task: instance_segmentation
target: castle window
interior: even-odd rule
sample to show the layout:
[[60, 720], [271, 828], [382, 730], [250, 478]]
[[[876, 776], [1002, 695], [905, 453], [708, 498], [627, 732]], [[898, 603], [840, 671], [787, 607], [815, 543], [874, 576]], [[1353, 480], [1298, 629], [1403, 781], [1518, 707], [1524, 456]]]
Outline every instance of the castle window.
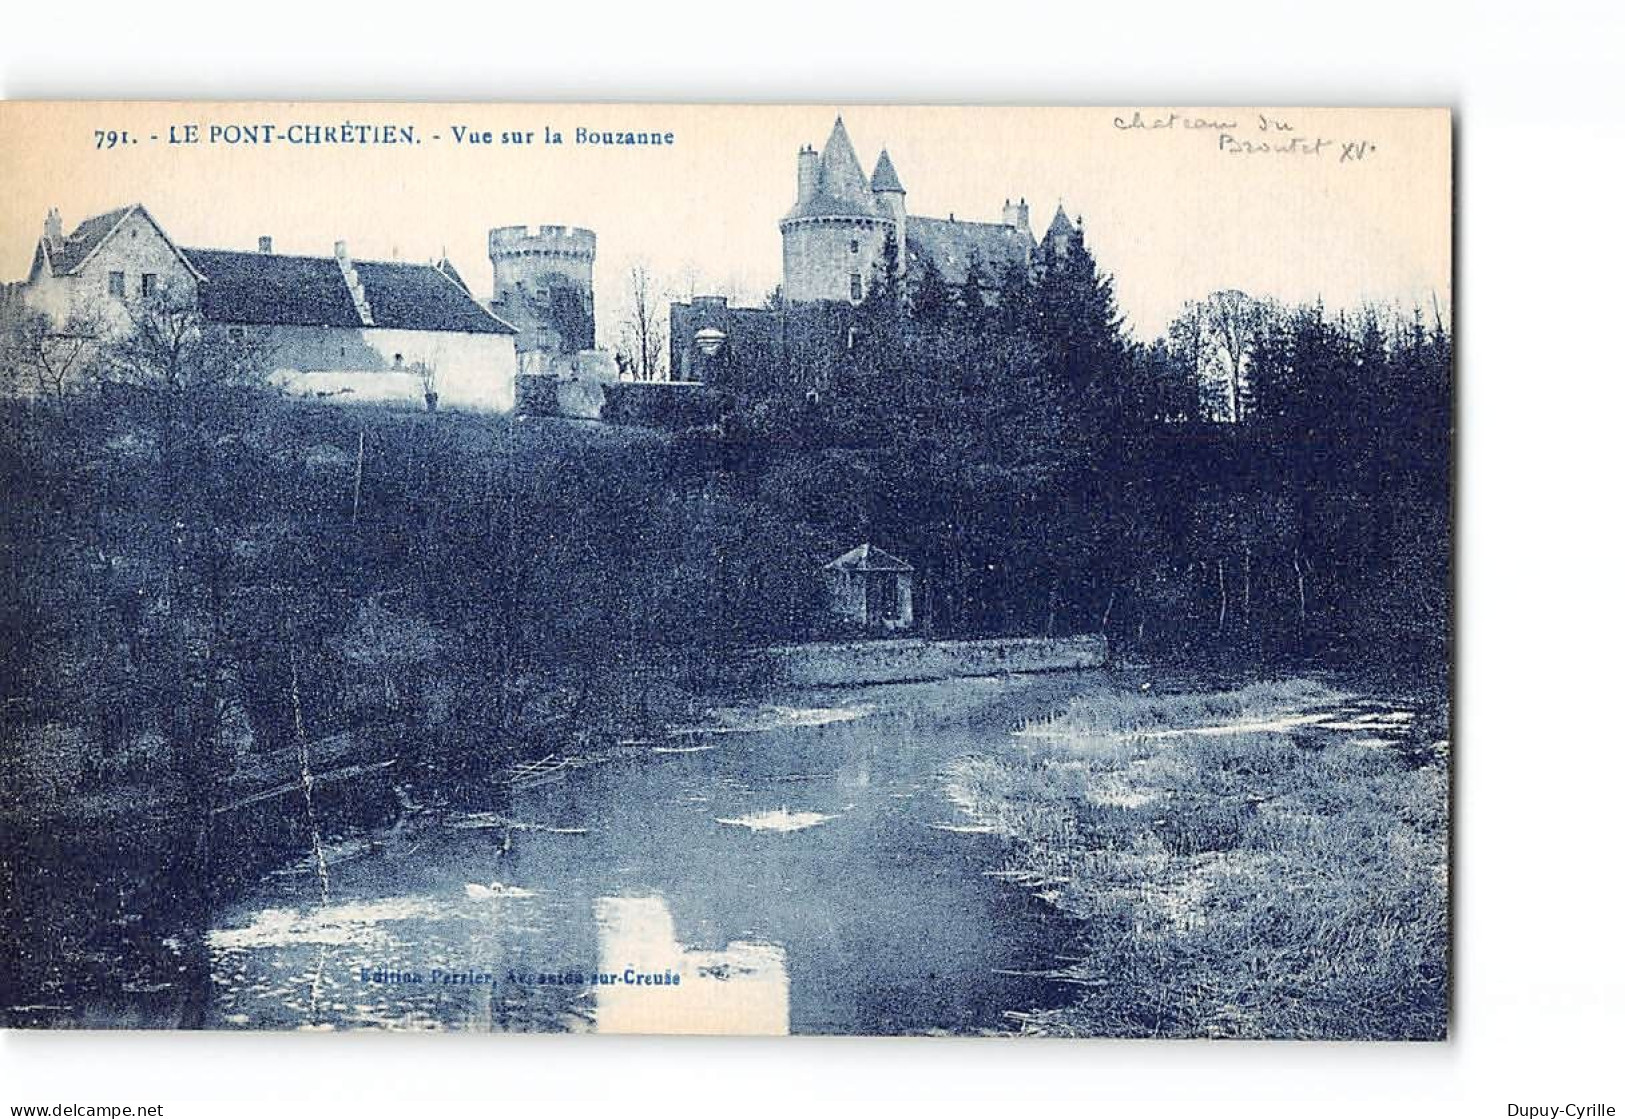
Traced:
[[121, 271], [109, 271], [108, 276], [108, 295], [122, 299], [125, 295], [125, 274]]
[[859, 241], [856, 239], [851, 239], [849, 246], [849, 251], [856, 254], [859, 250]]
[[850, 286], [850, 297], [852, 302], [860, 302], [863, 296], [863, 283], [861, 273], [852, 273], [849, 278]]
[[141, 279], [141, 295], [145, 298], [150, 298], [156, 295], [158, 291], [158, 275], [151, 273], [143, 273]]

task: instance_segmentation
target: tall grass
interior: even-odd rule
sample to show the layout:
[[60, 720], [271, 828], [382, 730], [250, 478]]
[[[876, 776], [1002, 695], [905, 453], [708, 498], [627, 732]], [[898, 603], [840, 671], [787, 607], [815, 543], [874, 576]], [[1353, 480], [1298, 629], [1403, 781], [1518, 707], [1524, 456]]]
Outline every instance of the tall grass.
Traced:
[[1267, 720], [1327, 708], [1352, 697], [1313, 680], [1295, 679], [1250, 684], [1230, 691], [1151, 695], [1109, 692], [1074, 698], [1064, 710], [1045, 718], [1027, 722], [1019, 730], [1028, 736], [1063, 739], [1126, 736]]
[[[1040, 741], [1013, 755], [964, 761], [951, 774], [950, 791], [963, 809], [1011, 839], [1005, 871], [1081, 921], [1084, 956], [1057, 974], [1078, 992], [1071, 1006], [1023, 1016], [1031, 1031], [1090, 1036], [1333, 1038], [1440, 1038], [1445, 1032], [1447, 927], [1447, 775], [1439, 762], [1413, 767], [1402, 751], [1361, 746], [1349, 736], [1306, 730], [1126, 739], [1079, 751], [1073, 741]], [[1120, 696], [1103, 706], [1090, 697], [1091, 727], [1167, 729], [1164, 720], [1225, 713], [1246, 722], [1281, 711], [1266, 698], [1319, 703], [1328, 694], [1313, 687], [1275, 685], [1204, 697]], [[1079, 726], [1078, 706], [1061, 717]]]

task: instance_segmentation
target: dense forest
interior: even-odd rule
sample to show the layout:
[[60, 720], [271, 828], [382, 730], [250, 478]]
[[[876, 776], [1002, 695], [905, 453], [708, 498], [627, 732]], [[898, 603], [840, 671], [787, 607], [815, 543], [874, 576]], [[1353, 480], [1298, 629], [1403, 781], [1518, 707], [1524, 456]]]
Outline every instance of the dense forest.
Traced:
[[963, 285], [949, 285], [931, 263], [902, 283], [893, 246], [856, 317], [848, 351], [831, 368], [828, 388], [793, 402], [766, 396], [743, 404], [739, 423], [752, 441], [777, 449], [760, 483], [771, 506], [846, 536], [867, 536], [922, 568], [932, 626], [953, 635], [1106, 631], [1118, 652], [1133, 655], [1442, 662], [1449, 631], [1452, 340], [1441, 316], [1373, 307], [1333, 316], [1318, 306], [1283, 307], [1228, 291], [1188, 305], [1163, 338], [1146, 345], [1128, 337], [1116, 309], [1113, 288], [1077, 231], [1067, 246], [1045, 245], [1036, 268], [989, 276], [973, 260]]

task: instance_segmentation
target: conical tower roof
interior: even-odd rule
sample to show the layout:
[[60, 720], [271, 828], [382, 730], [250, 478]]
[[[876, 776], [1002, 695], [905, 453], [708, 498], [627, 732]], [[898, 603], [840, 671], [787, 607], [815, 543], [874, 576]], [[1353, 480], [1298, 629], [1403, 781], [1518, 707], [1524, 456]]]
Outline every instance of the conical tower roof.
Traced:
[[819, 159], [817, 184], [809, 197], [802, 199], [790, 213], [788, 218], [848, 216], [874, 217], [878, 213], [868, 180], [864, 174], [842, 119], [837, 117], [832, 131]]
[[1046, 233], [1046, 239], [1055, 238], [1064, 240], [1070, 237], [1075, 230], [1062, 205], [1058, 203], [1054, 217]]
[[871, 179], [871, 189], [875, 192], [889, 191], [899, 193], [906, 193], [887, 151], [882, 149]]

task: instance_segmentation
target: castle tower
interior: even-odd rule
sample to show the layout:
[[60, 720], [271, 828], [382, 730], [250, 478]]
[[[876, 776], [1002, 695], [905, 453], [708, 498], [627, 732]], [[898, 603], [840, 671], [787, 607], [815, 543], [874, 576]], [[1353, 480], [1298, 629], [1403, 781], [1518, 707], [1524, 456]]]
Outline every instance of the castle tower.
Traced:
[[1043, 239], [1043, 247], [1048, 253], [1057, 258], [1065, 256], [1070, 249], [1072, 236], [1076, 231], [1062, 205], [1058, 203], [1056, 212]]
[[841, 118], [837, 118], [829, 139], [813, 164], [811, 149], [802, 149], [798, 156], [798, 194], [796, 204], [780, 223], [783, 246], [785, 300], [792, 302], [834, 301], [859, 303], [868, 289], [881, 254], [886, 232], [894, 227], [894, 219], [878, 199], [895, 195], [899, 208], [902, 201], [901, 188], [877, 196], [863, 172]]
[[907, 231], [906, 212], [906, 192], [886, 149], [882, 149], [870, 182], [872, 192], [881, 211], [892, 219], [895, 232], [899, 275], [905, 273], [908, 257], [906, 235]]
[[533, 232], [523, 225], [492, 229], [489, 234], [489, 253], [493, 268], [493, 312], [519, 330], [515, 345], [519, 353], [568, 354], [593, 349], [596, 341], [593, 284], [593, 269], [596, 253], [596, 234], [591, 230], [562, 226], [540, 226]]

